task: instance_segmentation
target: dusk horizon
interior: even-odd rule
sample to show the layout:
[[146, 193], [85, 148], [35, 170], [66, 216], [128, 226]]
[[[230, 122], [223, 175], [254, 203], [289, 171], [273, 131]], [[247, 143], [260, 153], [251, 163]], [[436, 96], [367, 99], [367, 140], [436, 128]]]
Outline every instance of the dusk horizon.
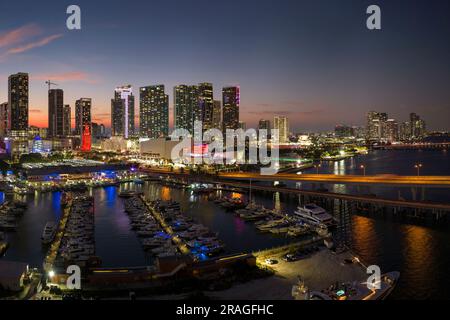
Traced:
[[[450, 61], [450, 0], [126, 0], [42, 0], [18, 0], [0, 3], [0, 304], [16, 300], [69, 300], [96, 306], [100, 300], [122, 301], [110, 305], [129, 315], [137, 305], [159, 314], [197, 319], [292, 318], [311, 306], [316, 314], [324, 309], [309, 301], [335, 301], [352, 306], [352, 301], [411, 300], [450, 300]], [[332, 318], [360, 313], [329, 309]], [[142, 300], [131, 308], [123, 307], [123, 300]]]

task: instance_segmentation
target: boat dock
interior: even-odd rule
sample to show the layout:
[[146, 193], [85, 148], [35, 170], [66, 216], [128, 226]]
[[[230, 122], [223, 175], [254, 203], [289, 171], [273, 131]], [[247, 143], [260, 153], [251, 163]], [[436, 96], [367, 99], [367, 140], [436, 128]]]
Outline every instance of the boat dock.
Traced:
[[174, 232], [170, 225], [167, 224], [163, 216], [146, 200], [145, 199], [143, 195], [141, 195], [140, 198], [146, 206], [147, 208], [165, 232], [171, 236], [172, 237], [172, 241], [177, 247], [180, 252], [184, 254], [190, 254], [191, 252], [184, 242], [177, 236], [175, 235], [174, 237]]
[[93, 198], [86, 196], [78, 196], [71, 199], [69, 199], [59, 224], [55, 238], [50, 247], [43, 263], [44, 270], [47, 272], [62, 268], [69, 264], [76, 264], [82, 267], [86, 266], [89, 260], [95, 256], [94, 221], [94, 215]]
[[54, 240], [51, 244], [43, 263], [44, 272], [48, 272], [53, 269], [53, 266], [58, 252], [61, 244], [61, 241], [63, 237], [67, 223], [68, 218], [72, 209], [72, 199], [68, 199], [67, 204], [63, 211], [63, 214], [60, 220]]

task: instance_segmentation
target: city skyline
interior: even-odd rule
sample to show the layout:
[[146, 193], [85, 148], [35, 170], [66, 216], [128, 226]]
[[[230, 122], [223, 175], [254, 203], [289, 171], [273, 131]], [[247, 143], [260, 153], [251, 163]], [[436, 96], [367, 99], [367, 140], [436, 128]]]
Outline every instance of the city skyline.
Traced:
[[[209, 108], [205, 108], [201, 93], [201, 86], [206, 85], [210, 93], [215, 86], [211, 83], [201, 83], [198, 85], [189, 85], [181, 84], [174, 87], [172, 97], [168, 94], [163, 93], [167, 102], [167, 106], [165, 111], [168, 125], [166, 130], [170, 133], [172, 129], [176, 129], [177, 118], [181, 119], [189, 117], [187, 115], [190, 111], [192, 122], [195, 118], [203, 121], [207, 126], [216, 128], [217, 117], [220, 119], [218, 128], [229, 127], [227, 116], [228, 112], [226, 102], [224, 107], [222, 105], [226, 99], [227, 94], [224, 93], [230, 90], [237, 90], [236, 97], [237, 109], [232, 112], [236, 113], [232, 117], [237, 123], [230, 126], [234, 129], [237, 129], [241, 123], [245, 124], [248, 122], [239, 120], [241, 112], [239, 107], [240, 99], [240, 86], [229, 87], [221, 87], [222, 93], [222, 100], [216, 100], [212, 97], [208, 97], [209, 103]], [[109, 115], [110, 119], [109, 126], [107, 121], [99, 121], [95, 117], [94, 113], [92, 123], [97, 122], [111, 130], [111, 136], [123, 136], [127, 139], [128, 135], [123, 134], [124, 129], [123, 124], [125, 117], [124, 112], [118, 114], [115, 100], [119, 98], [118, 103], [128, 105], [128, 100], [121, 100], [122, 90], [126, 91], [126, 97], [130, 96], [131, 111], [130, 114], [135, 114], [133, 123], [129, 119], [130, 137], [139, 135], [141, 123], [141, 117], [145, 110], [145, 106], [141, 113], [141, 108], [142, 100], [137, 104], [138, 112], [135, 112], [134, 99], [132, 92], [132, 85], [120, 86], [115, 88], [115, 98], [111, 100], [111, 110]], [[55, 134], [61, 137], [69, 135], [71, 130], [75, 129], [77, 133], [76, 114], [72, 115], [71, 110], [71, 105], [65, 102], [63, 96], [64, 89], [50, 89], [48, 92], [48, 106], [47, 108], [48, 114], [47, 122], [40, 126], [35, 124], [30, 121], [29, 127], [35, 127], [49, 129], [49, 136], [51, 136], [52, 128], [50, 112], [56, 113], [51, 110], [56, 108], [53, 101], [55, 99], [54, 94], [58, 93], [62, 96], [58, 98], [61, 110], [60, 121], [61, 130], [64, 130], [64, 134]], [[359, 128], [365, 128], [370, 131], [367, 121], [367, 117], [372, 113], [376, 113], [384, 116], [383, 122], [398, 120], [400, 125], [407, 122], [401, 120], [409, 120], [403, 115], [399, 118], [388, 117], [388, 113], [370, 110], [364, 115], [364, 119], [361, 123], [355, 124], [351, 124], [347, 121], [335, 122], [333, 126], [321, 132], [330, 132], [334, 129], [339, 126]], [[176, 112], [177, 108], [174, 109], [169, 107], [170, 98], [173, 98], [173, 105], [177, 106], [177, 100], [184, 94], [183, 91], [186, 91], [186, 97], [183, 98], [183, 104], [187, 104], [188, 99], [192, 99], [190, 108], [184, 107], [184, 111], [181, 107], [177, 109], [182, 111]], [[121, 123], [122, 133], [115, 133], [113, 122], [114, 117], [118, 117]], [[163, 84], [140, 87], [138, 88], [141, 92], [147, 88], [155, 88], [162, 87], [163, 91], [165, 86]], [[274, 121], [280, 117], [290, 119], [282, 113], [273, 113], [272, 117], [268, 118]], [[256, 121], [255, 128], [261, 128], [261, 122], [270, 121], [263, 118], [258, 118], [258, 120], [253, 120], [252, 122]], [[9, 76], [25, 75], [29, 78], [29, 73], [20, 72]], [[309, 131], [293, 131], [296, 129], [285, 132], [295, 134]], [[416, 115], [416, 112], [406, 111], [408, 116]], [[67, 118], [71, 124], [70, 131], [67, 129]], [[220, 117], [216, 116], [216, 109], [220, 109]], [[191, 130], [190, 127], [185, 124], [184, 128]], [[193, 90], [197, 98], [189, 97], [193, 95]], [[80, 99], [88, 99], [92, 101], [92, 98], [84, 97]], [[28, 110], [28, 118], [33, 112]], [[78, 100], [74, 103], [74, 110]], [[199, 110], [195, 111], [195, 104]], [[5, 102], [4, 105], [8, 106], [8, 102]], [[199, 111], [202, 115], [196, 115]], [[178, 126], [180, 129], [184, 126]], [[274, 122], [273, 128], [276, 127]], [[181, 88], [181, 96], [179, 92]], [[189, 89], [192, 93], [188, 93]], [[105, 122], [107, 123], [106, 127]]]
[[[364, 125], [366, 113], [372, 110], [388, 110], [392, 118], [403, 120], [411, 111], [423, 115], [431, 130], [447, 130], [450, 98], [444, 85], [449, 82], [447, 57], [449, 53], [448, 34], [445, 17], [449, 3], [440, 3], [407, 5], [403, 0], [395, 3], [379, 2], [383, 7], [383, 31], [369, 34], [364, 24], [365, 0], [357, 4], [346, 1], [339, 4], [326, 3], [332, 10], [324, 12], [322, 3], [284, 1], [276, 17], [271, 15], [275, 3], [259, 2], [258, 16], [250, 19], [254, 2], [242, 3], [232, 19], [234, 27], [222, 28], [229, 25], [219, 14], [217, 25], [205, 31], [197, 20], [181, 16], [181, 12], [196, 12], [200, 7], [207, 12], [220, 12], [225, 9], [224, 4], [214, 3], [207, 7], [199, 1], [191, 5], [171, 2], [157, 5], [162, 14], [151, 19], [139, 19], [123, 26], [119, 21], [120, 6], [114, 3], [96, 4], [80, 1], [83, 17], [83, 28], [79, 32], [65, 29], [65, 5], [49, 1], [48, 4], [29, 4], [19, 18], [13, 14], [24, 4], [13, 4], [1, 11], [0, 46], [0, 104], [7, 101], [7, 76], [19, 72], [28, 72], [30, 76], [29, 124], [46, 127], [48, 118], [46, 80], [55, 81], [64, 92], [66, 102], [73, 110], [75, 101], [80, 97], [92, 97], [93, 121], [110, 126], [111, 90], [126, 82], [136, 88], [162, 83], [169, 94], [170, 127], [173, 128], [173, 105], [172, 88], [179, 84], [209, 82], [214, 84], [214, 97], [220, 97], [222, 87], [241, 86], [240, 120], [246, 122], [248, 127], [256, 127], [259, 119], [282, 115], [288, 117], [293, 131], [317, 131], [332, 130], [336, 123]], [[177, 35], [177, 27], [168, 25], [166, 21], [174, 17], [180, 19], [180, 23], [192, 36], [186, 39]], [[116, 39], [127, 34], [134, 50], [128, 54], [116, 46]], [[431, 11], [437, 17], [423, 26], [414, 22]], [[407, 31], [412, 36], [400, 38], [393, 28]], [[362, 19], [347, 19], [349, 15], [357, 15], [358, 9]], [[328, 20], [326, 26], [320, 24], [318, 17]], [[415, 50], [418, 43], [429, 49]], [[332, 33], [326, 32], [331, 24], [335, 26]], [[136, 15], [140, 17], [145, 11], [143, 7]], [[157, 34], [145, 30], [159, 30]], [[50, 19], [50, 15], [60, 19]]]

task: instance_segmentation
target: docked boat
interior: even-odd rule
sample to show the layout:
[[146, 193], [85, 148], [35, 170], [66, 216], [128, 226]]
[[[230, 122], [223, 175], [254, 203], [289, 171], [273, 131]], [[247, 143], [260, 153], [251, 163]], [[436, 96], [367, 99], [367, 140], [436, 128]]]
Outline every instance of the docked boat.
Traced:
[[273, 228], [285, 223], [285, 219], [281, 219], [277, 220], [271, 220], [266, 222], [262, 224], [257, 225], [257, 229], [262, 232], [269, 232], [271, 228]]
[[54, 239], [56, 234], [57, 226], [55, 222], [47, 222], [47, 223], [44, 228], [41, 238], [42, 244], [46, 245], [51, 243]]
[[130, 198], [134, 196], [135, 194], [135, 192], [133, 191], [123, 191], [119, 193], [119, 197], [124, 198]]
[[357, 283], [348, 283], [336, 284], [325, 290], [309, 292], [305, 286], [294, 286], [292, 291], [295, 298], [301, 300], [305, 299], [308, 300], [385, 300], [393, 290], [398, 282], [400, 276], [400, 272], [394, 271], [381, 275], [380, 281], [372, 286], [369, 285], [365, 282]]
[[71, 201], [72, 197], [70, 193], [63, 192], [62, 196], [61, 197], [61, 205], [62, 207], [66, 207], [70, 201]]
[[298, 207], [296, 211], [294, 212], [296, 216], [301, 220], [307, 223], [314, 225], [322, 225], [331, 226], [335, 224], [335, 222], [332, 216], [326, 210], [315, 204], [308, 204], [303, 207]]

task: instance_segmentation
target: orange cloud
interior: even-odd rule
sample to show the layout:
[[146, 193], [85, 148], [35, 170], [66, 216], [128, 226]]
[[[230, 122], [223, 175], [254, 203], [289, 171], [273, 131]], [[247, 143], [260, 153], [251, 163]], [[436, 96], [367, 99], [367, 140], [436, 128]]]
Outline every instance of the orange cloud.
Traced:
[[18, 47], [12, 48], [7, 51], [7, 54], [16, 54], [25, 52], [31, 50], [31, 49], [44, 46], [57, 39], [63, 36], [61, 35], [63, 34], [57, 34], [49, 36], [48, 36], [44, 38], [37, 41], [26, 44]]
[[93, 77], [93, 76], [87, 73], [80, 71], [73, 71], [71, 72], [53, 73], [49, 74], [45, 74], [31, 75], [32, 80], [33, 79], [40, 80], [48, 80], [60, 82], [68, 82], [77, 81], [86, 82], [92, 84], [98, 83], [97, 82]]
[[35, 36], [42, 32], [38, 26], [33, 24], [29, 24], [19, 28], [0, 34], [0, 47], [9, 47], [18, 43], [23, 42], [27, 38]]

